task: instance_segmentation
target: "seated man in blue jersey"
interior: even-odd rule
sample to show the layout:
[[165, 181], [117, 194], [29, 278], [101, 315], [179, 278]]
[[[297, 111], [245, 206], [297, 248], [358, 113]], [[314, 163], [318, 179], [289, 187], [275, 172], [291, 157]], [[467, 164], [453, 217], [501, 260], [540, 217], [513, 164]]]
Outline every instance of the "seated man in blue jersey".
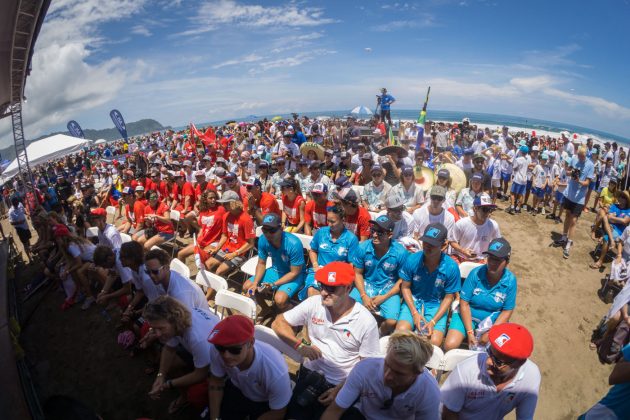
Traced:
[[404, 300], [396, 326], [397, 330], [411, 330], [415, 328], [419, 333], [429, 336], [433, 345], [441, 346], [446, 330], [447, 315], [455, 294], [460, 291], [461, 279], [459, 268], [456, 262], [444, 252], [447, 244], [447, 228], [440, 223], [432, 223], [427, 226], [421, 239], [423, 251], [413, 254], [406, 259], [400, 272], [402, 296]]
[[[260, 316], [261, 321], [273, 315], [274, 308], [267, 305], [265, 298], [273, 293], [273, 304], [280, 313], [290, 309], [289, 299], [302, 288], [304, 279], [303, 272], [305, 264], [302, 243], [298, 237], [282, 230], [281, 217], [274, 213], [270, 213], [264, 216], [262, 223], [263, 236], [258, 239], [258, 253], [259, 257], [255, 275], [243, 283], [243, 290], [250, 296], [256, 296], [256, 300], [262, 309]], [[266, 263], [268, 257], [272, 258], [272, 266], [267, 270]]]
[[315, 280], [315, 272], [329, 263], [335, 261], [350, 262], [351, 252], [355, 251], [359, 243], [356, 235], [348, 230], [343, 223], [344, 212], [342, 206], [338, 205], [326, 207], [327, 215], [327, 226], [321, 228], [316, 231], [310, 244], [309, 257], [313, 268], [309, 268], [304, 287], [299, 294], [299, 299], [303, 300], [308, 297], [320, 294], [319, 285]]
[[369, 222], [371, 226], [370, 232], [371, 238], [360, 243], [352, 258], [352, 262], [355, 268], [355, 287], [350, 294], [350, 297], [363, 304], [369, 311], [380, 311], [380, 315], [385, 319], [380, 328], [381, 335], [388, 335], [395, 328], [401, 306], [399, 272], [404, 260], [410, 255], [400, 243], [392, 240], [393, 232], [395, 223], [386, 215], [381, 215], [376, 219]]
[[475, 350], [485, 347], [488, 341], [487, 331], [494, 325], [499, 325], [509, 321], [516, 304], [517, 286], [517, 280], [513, 273], [507, 268], [511, 254], [511, 246], [504, 238], [497, 238], [490, 243], [487, 252], [487, 263], [472, 270], [467, 277], [460, 292], [460, 298], [459, 311], [452, 314], [444, 347], [445, 351], [458, 348], [466, 336], [470, 348]]
[[589, 264], [590, 268], [597, 269], [601, 268], [611, 244], [613, 244], [619, 240], [623, 232], [627, 227], [630, 222], [630, 194], [626, 191], [619, 191], [616, 195], [617, 203], [610, 205], [607, 214], [603, 215], [594, 226], [595, 231], [598, 227], [598, 224], [601, 223], [604, 234], [602, 239], [600, 256], [596, 262]]

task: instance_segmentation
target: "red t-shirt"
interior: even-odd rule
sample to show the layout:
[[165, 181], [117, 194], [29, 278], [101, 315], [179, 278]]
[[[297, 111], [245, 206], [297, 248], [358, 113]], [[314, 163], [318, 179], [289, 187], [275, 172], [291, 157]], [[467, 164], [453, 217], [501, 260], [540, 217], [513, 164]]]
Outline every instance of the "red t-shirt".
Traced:
[[227, 236], [227, 240], [223, 248], [229, 252], [233, 252], [241, 248], [248, 240], [256, 237], [253, 220], [249, 214], [244, 211], [237, 216], [227, 212], [224, 217], [222, 229], [222, 233]]
[[215, 242], [218, 242], [221, 236], [223, 229], [223, 225], [225, 210], [223, 206], [217, 206], [214, 210], [210, 209], [200, 213], [198, 219], [198, 223], [201, 228], [201, 230], [197, 238], [198, 245], [203, 248]]
[[355, 234], [359, 239], [363, 236], [368, 238], [370, 234], [370, 228], [369, 221], [372, 219], [367, 209], [363, 207], [358, 207], [358, 211], [352, 216], [346, 215], [344, 219], [344, 224], [347, 229]]
[[[147, 215], [150, 215], [154, 214], [159, 216], [164, 217], [165, 213], [169, 211], [169, 207], [165, 202], [160, 202], [156, 210], [155, 210], [149, 205], [145, 206], [144, 210], [145, 220]], [[172, 223], [165, 223], [161, 221], [157, 220], [154, 225], [158, 231], [158, 232], [174, 234], [174, 229]]]
[[301, 195], [296, 195], [295, 199], [291, 201], [286, 194], [282, 196], [283, 210], [287, 217], [286, 219], [289, 224], [293, 225], [297, 225], [301, 222], [299, 208], [304, 199]]
[[318, 229], [322, 227], [327, 226], [327, 212], [326, 207], [335, 205], [332, 201], [328, 201], [322, 206], [318, 206], [314, 200], [309, 200], [311, 201], [307, 201], [305, 208], [305, 223], [309, 223], [314, 229]]
[[201, 184], [197, 184], [195, 187], [194, 191], [194, 195], [195, 201], [199, 201], [201, 196], [204, 191], [213, 190], [211, 191], [216, 191], [216, 187], [212, 184], [208, 182], [207, 182], [204, 188], [203, 189]]
[[[179, 203], [176, 210], [186, 213], [192, 210], [195, 202], [195, 190], [190, 182], [185, 182], [182, 187], [180, 192], [178, 189], [178, 195], [176, 196]], [[184, 208], [186, 196], [191, 198], [188, 207]]]
[[263, 216], [269, 213], [274, 213], [281, 217], [281, 212], [277, 201], [274, 195], [266, 192], [262, 192], [260, 202], [260, 206]]
[[169, 189], [166, 181], [160, 181], [159, 184], [156, 189], [159, 195], [161, 200], [162, 200], [169, 195]]

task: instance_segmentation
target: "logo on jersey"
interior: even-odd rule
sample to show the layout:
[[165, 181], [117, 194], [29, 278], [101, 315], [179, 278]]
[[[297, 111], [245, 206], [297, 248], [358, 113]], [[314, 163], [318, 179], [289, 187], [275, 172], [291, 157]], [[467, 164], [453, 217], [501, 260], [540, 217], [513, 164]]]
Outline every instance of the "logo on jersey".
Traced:
[[508, 336], [505, 332], [498, 337], [494, 341], [496, 345], [500, 348], [504, 345], [509, 341], [511, 340], [510, 336]]

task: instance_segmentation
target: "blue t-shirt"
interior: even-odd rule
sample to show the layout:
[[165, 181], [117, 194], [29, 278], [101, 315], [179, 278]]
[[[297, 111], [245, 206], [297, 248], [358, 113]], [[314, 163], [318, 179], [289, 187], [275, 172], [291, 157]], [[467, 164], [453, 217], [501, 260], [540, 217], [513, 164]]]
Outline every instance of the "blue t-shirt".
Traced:
[[345, 228], [335, 243], [333, 242], [330, 232], [330, 227], [326, 226], [317, 230], [310, 244], [312, 250], [318, 254], [317, 260], [320, 267], [334, 261], [350, 262], [352, 254], [356, 249], [359, 243], [357, 237], [351, 232]]
[[421, 302], [429, 304], [439, 304], [446, 294], [454, 293], [460, 291], [461, 281], [461, 276], [459, 267], [455, 261], [443, 252], [438, 267], [430, 274], [424, 264], [424, 252], [417, 252], [409, 256], [405, 261], [400, 271], [400, 277], [403, 281], [411, 283], [411, 290], [416, 303]]
[[375, 252], [372, 239], [360, 242], [356, 251], [352, 257], [353, 266], [364, 270], [363, 274], [365, 282], [366, 293], [371, 296], [385, 293], [395, 285], [399, 278], [399, 271], [404, 261], [409, 255], [408, 251], [398, 242], [392, 241], [388, 250], [382, 258], [378, 259]]
[[[600, 402], [600, 403], [613, 411], [619, 419], [623, 419], [627, 417], [630, 412], [630, 382], [613, 385], [609, 391]], [[622, 349], [623, 359], [626, 361], [630, 361], [630, 344], [626, 344]]]
[[394, 97], [388, 94], [386, 94], [381, 96], [381, 110], [390, 110], [390, 107], [391, 103], [395, 101]]
[[469, 303], [473, 320], [479, 322], [491, 315], [494, 323], [502, 310], [513, 310], [515, 306], [517, 291], [517, 281], [515, 276], [510, 270], [506, 268], [501, 278], [497, 284], [490, 288], [487, 278], [487, 266], [483, 265], [474, 269], [470, 272], [463, 285], [460, 292], [460, 299]]
[[301, 146], [304, 142], [308, 141], [307, 140], [304, 134], [300, 131], [296, 131], [293, 137], [292, 138], [293, 143], [298, 144], [296, 145]]
[[[588, 186], [581, 186], [577, 181], [570, 177], [569, 176], [568, 185], [564, 192], [564, 196], [569, 200], [577, 204], [585, 204], [585, 197], [588, 190]], [[579, 181], [582, 182], [588, 179], [593, 181], [595, 178], [594, 169], [594, 165], [591, 160], [587, 159], [581, 163], [576, 154], [572, 159], [570, 167], [581, 170], [580, 174]], [[570, 174], [571, 170], [568, 171]]]
[[463, 155], [463, 148], [460, 146], [456, 144], [453, 147], [452, 152], [457, 158], [461, 158]]
[[266, 261], [269, 256], [272, 258], [272, 269], [276, 271], [280, 277], [290, 272], [292, 266], [299, 266], [303, 268], [305, 263], [304, 258], [304, 253], [302, 243], [298, 237], [288, 232], [282, 232], [282, 240], [280, 248], [276, 248], [270, 244], [264, 235], [260, 236], [258, 242], [258, 252], [259, 258]]
[[[620, 218], [627, 217], [630, 213], [630, 209], [621, 210], [616, 204], [612, 204], [609, 209], [609, 213], [615, 216]], [[619, 235], [621, 235], [625, 229], [626, 229], [627, 225], [620, 223], [610, 223], [614, 231]]]

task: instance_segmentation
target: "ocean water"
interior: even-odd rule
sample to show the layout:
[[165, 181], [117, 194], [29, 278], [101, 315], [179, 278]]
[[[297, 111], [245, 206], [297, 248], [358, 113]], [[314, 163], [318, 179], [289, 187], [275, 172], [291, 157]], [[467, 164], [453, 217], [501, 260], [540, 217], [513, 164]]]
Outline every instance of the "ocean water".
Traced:
[[[558, 122], [498, 114], [477, 113], [473, 112], [428, 110], [426, 119], [445, 121], [461, 121], [466, 117], [470, 118], [472, 124], [479, 124], [516, 127], [522, 128], [526, 131], [537, 130], [559, 133], [566, 130], [571, 133], [577, 133], [605, 141], [615, 142], [630, 145], [630, 139], [624, 137], [594, 129]], [[401, 110], [393, 109], [392, 114], [392, 120], [417, 120], [419, 110]], [[306, 115], [310, 117], [326, 116], [331, 117], [342, 117], [348, 115], [349, 111], [316, 111], [312, 112], [298, 112], [299, 115]], [[271, 114], [258, 116], [251, 115], [232, 119], [239, 121], [257, 121], [266, 117], [270, 119], [278, 115], [284, 118], [291, 118], [291, 114]], [[221, 124], [231, 120], [222, 120], [196, 124], [198, 126]]]

